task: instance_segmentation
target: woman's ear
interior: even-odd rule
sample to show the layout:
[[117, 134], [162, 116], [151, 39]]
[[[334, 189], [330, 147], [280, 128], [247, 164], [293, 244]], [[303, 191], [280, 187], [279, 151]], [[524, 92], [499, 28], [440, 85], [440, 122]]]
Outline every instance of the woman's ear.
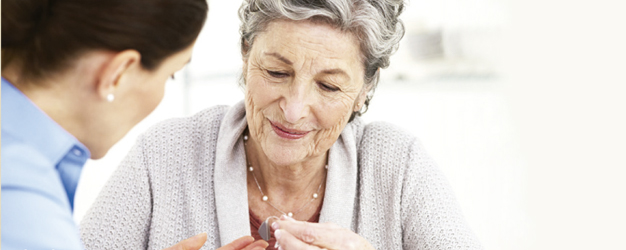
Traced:
[[245, 86], [246, 79], [248, 66], [248, 60], [249, 56], [244, 56], [242, 59], [242, 72], [240, 82], [241, 80], [242, 86]]
[[134, 70], [141, 68], [141, 54], [135, 50], [125, 50], [115, 54], [111, 57], [98, 78], [97, 89], [98, 95], [102, 97], [105, 100], [112, 101], [114, 98], [117, 90], [120, 85], [123, 84], [125, 77]]
[[[244, 40], [242, 45], [241, 48], [242, 60], [243, 64], [242, 65], [242, 69], [244, 73], [247, 69], [248, 60], [250, 55], [249, 53], [250, 51], [250, 47], [248, 42]], [[243, 38], [242, 39], [243, 41]]]
[[363, 106], [367, 97], [367, 92], [368, 94], [371, 89], [371, 86], [364, 86], [358, 96], [355, 103], [353, 112], [358, 112]]

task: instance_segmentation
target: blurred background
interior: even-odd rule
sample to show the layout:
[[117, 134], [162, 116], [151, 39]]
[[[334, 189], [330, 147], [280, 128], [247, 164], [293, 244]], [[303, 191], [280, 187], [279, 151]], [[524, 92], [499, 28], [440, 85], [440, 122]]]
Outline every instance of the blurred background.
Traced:
[[[412, 0], [402, 15], [407, 31], [398, 51], [391, 59], [391, 67], [381, 71], [381, 80], [368, 111], [362, 118], [367, 121], [385, 121], [395, 124], [419, 137], [450, 182], [468, 222], [486, 249], [626, 249], [626, 244], [619, 239], [626, 237], [626, 186], [624, 182], [626, 162], [625, 106], [626, 62], [624, 28], [625, 18], [620, 16], [620, 3], [602, 0], [590, 4], [561, 1], [479, 0]], [[187, 116], [214, 105], [232, 105], [244, 97], [237, 83], [241, 70], [237, 11], [240, 1], [210, 1], [209, 19], [196, 44], [191, 63], [167, 83], [165, 97], [157, 109], [136, 127], [101, 160], [89, 161], [83, 171], [75, 202], [75, 220], [79, 222], [107, 180], [140, 134], [154, 124], [165, 119]]]

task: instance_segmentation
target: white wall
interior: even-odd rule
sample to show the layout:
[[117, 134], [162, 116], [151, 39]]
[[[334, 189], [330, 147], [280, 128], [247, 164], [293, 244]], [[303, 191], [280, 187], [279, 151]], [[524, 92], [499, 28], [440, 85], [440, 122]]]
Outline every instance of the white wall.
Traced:
[[532, 223], [531, 231], [534, 235], [533, 249], [626, 249], [626, 181], [626, 62], [626, 16], [622, 13], [626, 6], [624, 1], [601, 0], [597, 1], [559, 1], [521, 0], [512, 2], [513, 16], [507, 41], [505, 72], [507, 76], [505, 94], [522, 147], [528, 186], [525, 193], [524, 204]]

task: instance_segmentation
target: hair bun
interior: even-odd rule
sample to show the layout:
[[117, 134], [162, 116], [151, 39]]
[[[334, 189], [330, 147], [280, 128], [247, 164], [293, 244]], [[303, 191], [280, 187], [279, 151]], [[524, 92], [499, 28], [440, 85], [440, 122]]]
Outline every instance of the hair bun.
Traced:
[[2, 32], [2, 48], [18, 46], [26, 44], [37, 34], [39, 26], [47, 17], [49, 10], [49, 0], [1, 0], [1, 18], [2, 22], [1, 26]]

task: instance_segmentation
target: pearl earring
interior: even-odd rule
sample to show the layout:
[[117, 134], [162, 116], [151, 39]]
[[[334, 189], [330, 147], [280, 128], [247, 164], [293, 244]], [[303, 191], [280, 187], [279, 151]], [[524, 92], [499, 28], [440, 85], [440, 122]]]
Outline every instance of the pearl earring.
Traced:
[[112, 102], [115, 98], [113, 94], [108, 94], [107, 97], [106, 96], [108, 102]]

